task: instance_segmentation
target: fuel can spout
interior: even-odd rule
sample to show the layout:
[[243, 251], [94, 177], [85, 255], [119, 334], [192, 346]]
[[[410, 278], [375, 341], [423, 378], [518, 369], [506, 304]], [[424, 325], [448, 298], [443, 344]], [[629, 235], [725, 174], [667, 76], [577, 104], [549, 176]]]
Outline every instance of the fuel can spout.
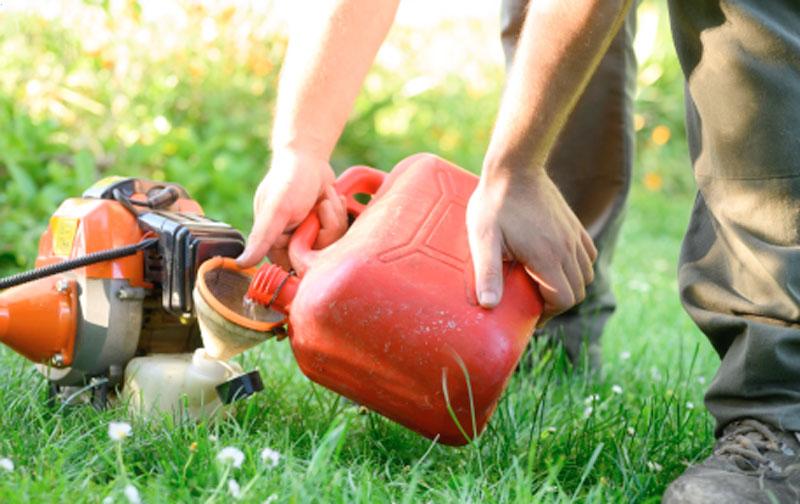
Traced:
[[51, 276], [8, 289], [0, 293], [0, 342], [32, 361], [38, 363], [51, 363], [57, 366], [67, 366], [72, 363], [77, 321], [77, 288], [74, 281], [58, 276]]
[[248, 289], [247, 297], [253, 301], [260, 304], [274, 309], [283, 313], [288, 314], [290, 309], [290, 305], [296, 294], [299, 283], [299, 279], [279, 266], [274, 264], [266, 263], [256, 273]]

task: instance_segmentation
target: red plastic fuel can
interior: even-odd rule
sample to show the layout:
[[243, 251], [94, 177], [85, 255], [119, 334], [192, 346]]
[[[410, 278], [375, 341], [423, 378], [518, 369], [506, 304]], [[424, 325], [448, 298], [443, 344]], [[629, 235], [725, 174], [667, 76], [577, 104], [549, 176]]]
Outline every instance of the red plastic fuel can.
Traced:
[[[365, 167], [352, 167], [340, 176], [335, 188], [347, 197], [349, 212], [357, 217], [343, 238], [323, 250], [311, 250], [320, 226], [315, 212], [298, 228], [290, 242], [290, 258], [298, 276], [290, 276], [277, 266], [266, 264], [254, 278], [249, 296], [287, 313], [291, 346], [300, 368], [310, 379], [423, 435], [451, 445], [463, 445], [484, 429], [532, 334], [543, 307], [537, 287], [521, 266], [508, 263], [504, 266], [505, 287], [502, 302], [491, 311], [478, 306], [465, 225], [466, 204], [478, 181], [476, 176], [434, 155], [420, 154], [404, 160], [389, 174]], [[373, 195], [367, 206], [359, 204], [353, 196], [359, 192]]]

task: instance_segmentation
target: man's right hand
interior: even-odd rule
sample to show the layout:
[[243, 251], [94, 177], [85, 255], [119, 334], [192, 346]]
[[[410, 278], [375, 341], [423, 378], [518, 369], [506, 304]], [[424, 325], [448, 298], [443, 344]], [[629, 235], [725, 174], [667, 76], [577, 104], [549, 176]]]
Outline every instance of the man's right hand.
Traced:
[[347, 222], [344, 201], [333, 189], [335, 174], [328, 161], [306, 153], [286, 149], [274, 152], [270, 170], [259, 185], [254, 198], [254, 224], [244, 251], [237, 260], [239, 267], [249, 267], [257, 264], [268, 254], [271, 261], [284, 267], [289, 267], [287, 248], [290, 234], [307, 216], [319, 200], [319, 213], [322, 230], [316, 246], [326, 246], [328, 242], [333, 241], [346, 230]]

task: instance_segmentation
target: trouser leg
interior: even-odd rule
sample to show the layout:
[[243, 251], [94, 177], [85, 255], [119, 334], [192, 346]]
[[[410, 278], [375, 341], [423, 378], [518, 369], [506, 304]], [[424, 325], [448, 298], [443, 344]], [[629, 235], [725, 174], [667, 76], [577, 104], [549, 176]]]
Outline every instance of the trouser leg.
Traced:
[[[631, 9], [630, 15], [604, 57], [567, 123], [548, 161], [548, 173], [594, 240], [598, 250], [598, 258], [595, 265], [595, 280], [587, 289], [585, 301], [550, 322], [543, 333], [562, 342], [571, 361], [577, 363], [583, 362], [582, 348], [589, 349], [585, 360], [596, 370], [600, 364], [599, 340], [606, 322], [615, 309], [616, 303], [610, 286], [609, 267], [621, 224], [630, 183], [634, 149], [632, 118], [636, 63], [633, 48], [635, 25], [635, 9]], [[528, 0], [503, 0], [502, 37], [507, 66], [511, 64], [521, 30]]]
[[680, 61], [687, 79], [687, 127], [698, 192], [682, 250], [679, 271], [680, 292], [684, 306], [721, 356], [721, 365], [706, 394], [706, 405], [717, 420], [718, 430], [737, 418], [751, 417], [787, 430], [800, 430], [800, 36], [800, 2], [784, 0], [746, 1], [670, 0], [673, 32]]

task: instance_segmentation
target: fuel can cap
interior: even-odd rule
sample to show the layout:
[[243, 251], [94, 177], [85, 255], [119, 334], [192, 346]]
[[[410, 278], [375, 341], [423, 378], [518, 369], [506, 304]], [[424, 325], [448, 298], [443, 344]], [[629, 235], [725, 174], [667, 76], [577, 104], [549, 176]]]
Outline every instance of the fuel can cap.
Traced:
[[257, 370], [240, 375], [220, 384], [216, 388], [217, 393], [222, 403], [227, 404], [246, 398], [264, 389], [262, 380], [260, 374]]

